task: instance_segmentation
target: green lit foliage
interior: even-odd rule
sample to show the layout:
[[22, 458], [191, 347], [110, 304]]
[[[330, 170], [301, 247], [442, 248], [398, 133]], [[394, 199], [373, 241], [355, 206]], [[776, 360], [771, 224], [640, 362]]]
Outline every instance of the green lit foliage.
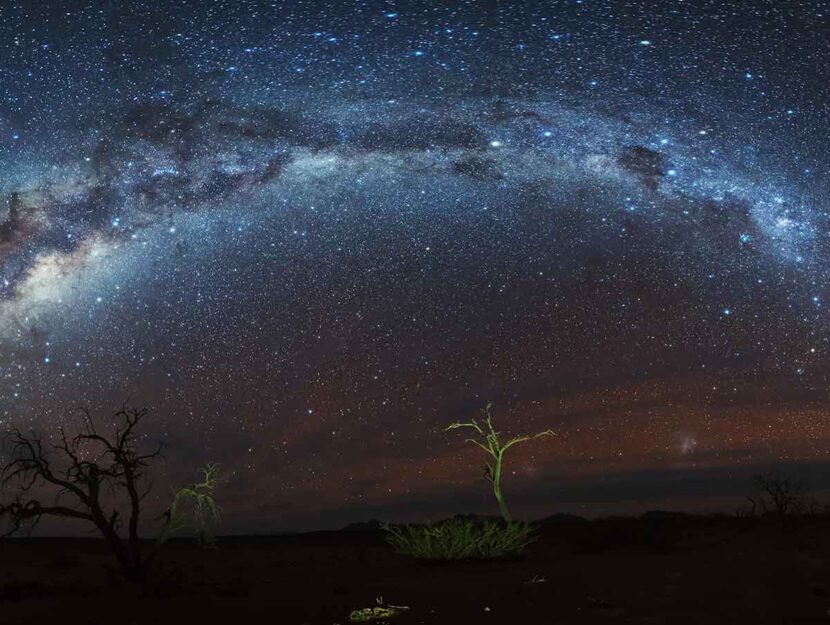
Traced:
[[209, 463], [200, 469], [201, 481], [181, 488], [175, 492], [170, 508], [164, 515], [166, 520], [156, 541], [157, 549], [173, 536], [188, 533], [195, 533], [199, 542], [203, 546], [212, 546], [216, 540], [209, 535], [210, 528], [220, 521], [220, 513], [213, 497], [213, 493], [218, 480], [219, 469], [217, 464]]
[[514, 437], [502, 443], [499, 432], [495, 430], [492, 420], [492, 403], [488, 403], [481, 411], [483, 416], [483, 422], [479, 422], [474, 418], [468, 422], [456, 422], [447, 427], [445, 431], [463, 428], [473, 429], [475, 433], [473, 437], [465, 440], [479, 447], [485, 451], [489, 458], [485, 468], [485, 476], [491, 483], [502, 516], [506, 522], [510, 523], [512, 519], [504, 499], [501, 488], [501, 479], [503, 471], [504, 457], [507, 450], [514, 445], [541, 437], [555, 435], [551, 429], [532, 435], [525, 435]]
[[475, 521], [454, 519], [435, 524], [411, 525], [384, 525], [386, 541], [396, 548], [397, 552], [425, 560], [501, 559], [521, 554], [528, 545], [535, 540], [532, 526], [523, 522], [505, 522], [498, 520]]
[[384, 621], [388, 618], [398, 615], [409, 610], [409, 606], [401, 606], [386, 604], [381, 596], [376, 599], [377, 605], [371, 607], [355, 610], [350, 613], [349, 618], [350, 622], [367, 622], [379, 620]]

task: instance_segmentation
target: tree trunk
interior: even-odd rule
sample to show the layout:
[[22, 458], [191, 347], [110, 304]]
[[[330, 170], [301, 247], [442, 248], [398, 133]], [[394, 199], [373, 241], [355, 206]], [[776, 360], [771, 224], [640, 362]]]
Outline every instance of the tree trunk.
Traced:
[[140, 553], [134, 554], [121, 539], [110, 524], [108, 524], [102, 515], [99, 515], [95, 522], [113, 552], [126, 579], [132, 582], [142, 582], [146, 580], [146, 569], [142, 562]]
[[495, 463], [493, 479], [493, 487], [495, 496], [502, 516], [507, 523], [511, 523], [512, 519], [501, 492], [500, 484], [502, 469], [502, 457], [500, 456], [496, 458]]

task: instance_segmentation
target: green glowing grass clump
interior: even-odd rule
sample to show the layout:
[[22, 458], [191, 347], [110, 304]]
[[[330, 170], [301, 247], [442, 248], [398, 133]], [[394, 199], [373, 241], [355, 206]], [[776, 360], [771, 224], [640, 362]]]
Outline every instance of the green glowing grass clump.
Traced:
[[519, 555], [535, 539], [532, 526], [523, 522], [507, 522], [492, 520], [480, 522], [465, 520], [450, 520], [438, 524], [408, 525], [384, 525], [386, 541], [395, 547], [398, 552], [424, 560], [500, 559]]

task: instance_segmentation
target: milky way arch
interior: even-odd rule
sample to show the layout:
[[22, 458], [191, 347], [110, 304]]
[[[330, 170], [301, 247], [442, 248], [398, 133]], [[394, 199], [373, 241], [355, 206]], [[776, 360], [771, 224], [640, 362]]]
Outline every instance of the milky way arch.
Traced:
[[[561, 436], [517, 461], [527, 509], [545, 508], [550, 485], [566, 482], [563, 504], [598, 511], [644, 489], [656, 500], [672, 499], [661, 484], [678, 473], [697, 476], [681, 499], [701, 498], [700, 482], [778, 461], [816, 463], [825, 449], [828, 242], [825, 82], [809, 79], [829, 53], [809, 32], [825, 19], [820, 1], [785, 10], [770, 6], [740, 15], [728, 7], [703, 2], [674, 12], [637, 3], [550, 3], [496, 8], [357, 4], [352, 7], [249, 4], [181, 22], [162, 4], [93, 15], [82, 2], [65, 16], [23, 7], [8, 24], [0, 155], [5, 165], [0, 206], [0, 417], [50, 428], [80, 402], [104, 409], [127, 398], [151, 405], [158, 417], [156, 429], [176, 444], [181, 471], [206, 455], [228, 464], [239, 495], [229, 504], [241, 524], [307, 518], [311, 508], [334, 519], [426, 509], [486, 505], [461, 468], [476, 462], [439, 433], [437, 426], [492, 398], [508, 428], [553, 427]], [[591, 484], [610, 475], [620, 482], [618, 501], [588, 495]]]

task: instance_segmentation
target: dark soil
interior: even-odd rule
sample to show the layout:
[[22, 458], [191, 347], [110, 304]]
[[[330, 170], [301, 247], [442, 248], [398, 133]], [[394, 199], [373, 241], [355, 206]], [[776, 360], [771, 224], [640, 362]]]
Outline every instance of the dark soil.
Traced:
[[111, 558], [101, 541], [77, 539], [25, 539], [0, 542], [0, 623], [59, 623], [160, 625], [164, 623], [268, 623], [274, 625], [347, 624], [351, 610], [373, 606], [378, 597], [391, 604], [409, 606], [411, 610], [386, 621], [395, 624], [523, 624], [538, 625], [578, 623], [702, 624], [713, 623], [791, 624], [830, 623], [830, 523], [816, 521], [787, 531], [737, 519], [666, 518], [657, 520], [615, 519], [593, 522], [565, 520], [543, 526], [540, 539], [521, 559], [497, 562], [423, 563], [393, 552], [377, 532], [326, 532], [283, 537], [223, 538], [214, 550], [202, 550], [190, 543], [171, 543], [151, 582], [141, 586], [124, 583], [111, 567]]

